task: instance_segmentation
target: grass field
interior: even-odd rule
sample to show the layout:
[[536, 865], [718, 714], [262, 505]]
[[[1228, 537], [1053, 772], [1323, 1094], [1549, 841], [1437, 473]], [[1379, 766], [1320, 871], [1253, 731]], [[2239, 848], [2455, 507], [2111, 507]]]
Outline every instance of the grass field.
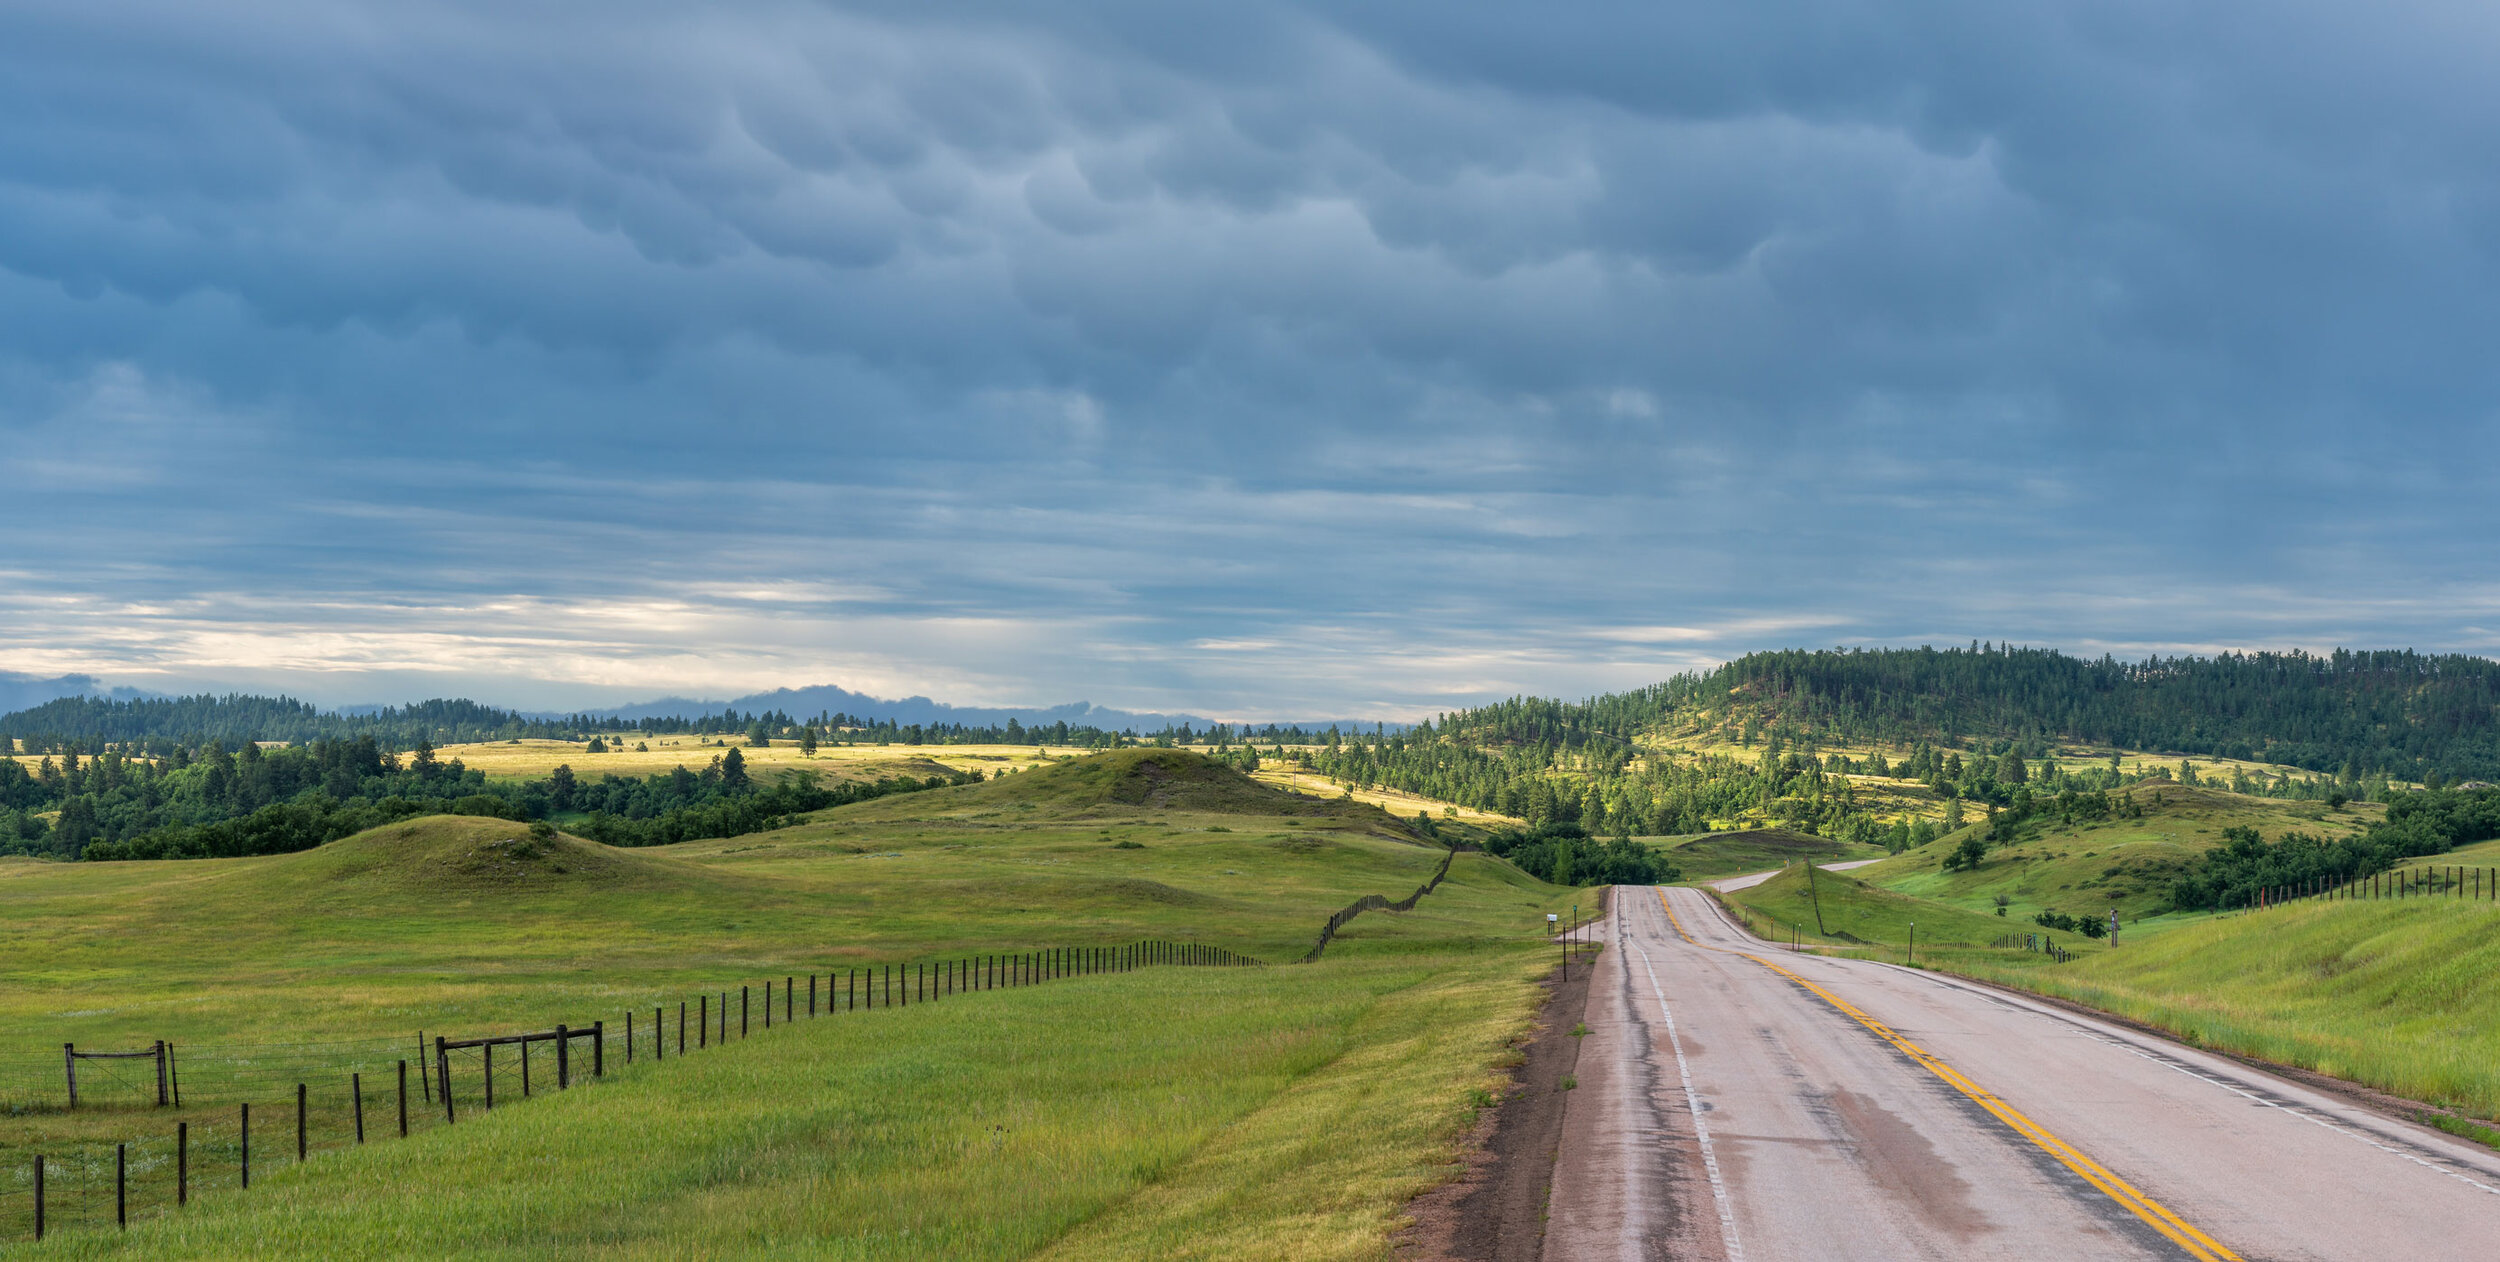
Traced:
[[246, 1194], [228, 1190], [129, 1232], [80, 1231], [46, 1244], [46, 1256], [229, 1257], [314, 1254], [711, 1256], [720, 1254], [854, 1258], [1378, 1258], [1402, 1201], [1442, 1175], [1437, 1159], [1494, 1079], [1489, 1069], [1529, 1014], [1516, 960], [1486, 955], [1453, 967], [1412, 959], [1358, 960], [1293, 970], [1165, 970], [963, 998], [878, 1016], [799, 1023], [730, 1049], [621, 1072], [605, 1083], [404, 1140], [279, 1168]]
[[[1489, 827], [1525, 827], [1523, 820], [1394, 789], [1351, 787], [1351, 800], [1379, 807], [1409, 820], [1420, 812]], [[1326, 776], [1282, 763], [1269, 763], [1253, 774], [1261, 782], [1294, 791], [1319, 796], [1347, 795], [1350, 787]]]
[[[1375, 1256], [1402, 1198], [1432, 1171], [1525, 1015], [1544, 954], [1541, 915], [1587, 894], [1546, 886], [1482, 855], [1460, 855], [1443, 886], [1411, 913], [1357, 918], [1318, 965], [1098, 976], [792, 1029], [680, 1068], [640, 1067], [591, 1091], [307, 1168], [196, 1207], [182, 1236], [148, 1235], [147, 1251], [217, 1255], [250, 1238], [297, 1238], [355, 1254], [387, 1240], [454, 1241], [451, 1252], [530, 1252], [557, 1238], [614, 1252], [681, 1255], [713, 1231], [762, 1253], [780, 1247], [743, 1232], [818, 1232], [851, 1214], [838, 1256], [1024, 1256], [1043, 1245], [1103, 1257], [1187, 1224], [1210, 1240], [1314, 1240], [1311, 1256]], [[565, 838], [538, 844], [506, 821], [438, 817], [395, 826], [293, 856], [154, 864], [0, 863], [0, 1024], [18, 1033], [0, 1064], [0, 1089], [21, 1099], [0, 1122], [0, 1171], [22, 1183], [30, 1152], [87, 1153], [58, 1186], [93, 1186], [97, 1148], [134, 1127], [169, 1130], [173, 1114], [134, 1108], [58, 1111], [59, 1045], [128, 1046], [171, 1037], [202, 1068], [238, 1048], [252, 1065], [225, 1084], [195, 1068], [188, 1111], [213, 1146], [240, 1093], [277, 1116], [294, 1080], [344, 1076], [344, 1056], [379, 1074], [423, 1030], [460, 1036], [620, 1017], [741, 983], [869, 964], [1152, 938], [1199, 941], [1279, 962], [1303, 955], [1328, 913], [1366, 893], [1401, 896], [1426, 879], [1443, 854], [1371, 807], [1282, 794], [1188, 754], [1134, 749], [975, 785], [860, 803], [773, 834], [625, 852]], [[426, 1203], [391, 1191], [423, 1150], [439, 1163], [590, 1160], [616, 1167]], [[1360, 1135], [1310, 1122], [1369, 1100], [1396, 1114]], [[0, 1172], [0, 1239], [22, 1231], [26, 1198]], [[823, 1144], [828, 1133], [889, 1181], [854, 1184]], [[642, 1226], [600, 1217], [619, 1198], [672, 1211]], [[317, 1130], [344, 1134], [342, 1090], [315, 1099]], [[1220, 1172], [1273, 1168], [1277, 1186], [1243, 1190]], [[348, 1050], [275, 1046], [333, 1039]]]

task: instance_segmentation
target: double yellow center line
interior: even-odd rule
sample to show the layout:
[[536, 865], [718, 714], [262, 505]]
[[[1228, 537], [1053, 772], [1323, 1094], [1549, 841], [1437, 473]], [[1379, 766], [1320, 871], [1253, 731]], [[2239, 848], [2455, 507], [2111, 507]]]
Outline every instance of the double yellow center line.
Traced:
[[[1868, 1029], [2118, 1202], [2201, 1262], [2240, 1262], [2239, 1256], [2171, 1211], [1941, 1060], [1855, 1006], [1778, 963], [1744, 952], [1726, 951], [1762, 965], [1817, 996]], [[1686, 942], [1706, 950], [1722, 950], [1699, 943], [1684, 929], [1667, 899], [1663, 888], [1657, 894], [1671, 925]]]

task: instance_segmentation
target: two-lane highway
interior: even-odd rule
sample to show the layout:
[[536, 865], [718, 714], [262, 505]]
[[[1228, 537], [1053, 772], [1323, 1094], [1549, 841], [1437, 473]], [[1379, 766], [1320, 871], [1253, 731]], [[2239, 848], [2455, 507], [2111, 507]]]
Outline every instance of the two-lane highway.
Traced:
[[1544, 1255], [1549, 1260], [1684, 1258], [1787, 1259], [1999, 1258], [2500, 1259], [2500, 1155], [2242, 1066], [2048, 1006], [1923, 971], [1785, 952], [1747, 936], [1696, 890], [1615, 890], [1555, 1177]]

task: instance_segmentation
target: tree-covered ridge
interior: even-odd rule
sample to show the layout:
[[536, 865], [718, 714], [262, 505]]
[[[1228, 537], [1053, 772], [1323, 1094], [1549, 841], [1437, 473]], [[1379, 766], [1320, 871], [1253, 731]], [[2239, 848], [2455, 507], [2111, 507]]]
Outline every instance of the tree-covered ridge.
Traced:
[[[2390, 778], [2439, 783], [2500, 776], [2499, 665], [2481, 658], [2410, 653], [2232, 654], [2126, 663], [1975, 643], [1968, 648], [1764, 652], [1642, 689], [1575, 702], [1521, 698], [1450, 714], [1399, 734], [1330, 733], [1320, 747], [1288, 754], [1349, 785], [1394, 788], [1544, 824], [1569, 821], [1597, 833], [1664, 834], [1712, 830], [1746, 819], [1898, 847], [1922, 842], [1970, 811], [2090, 810], [2094, 796], [2150, 779], [2205, 783], [2260, 797], [2386, 797]], [[2073, 747], [2163, 751], [2177, 764], [2074, 766]], [[2196, 767], [2198, 756], [2302, 767], [2313, 775]]]
[[370, 736], [268, 750], [248, 741], [232, 752], [215, 740], [198, 749], [180, 745], [166, 758], [136, 758], [116, 749], [88, 758], [71, 749], [33, 764], [0, 756], [0, 852], [91, 859], [228, 857], [300, 850], [413, 815], [450, 813], [522, 820], [564, 820], [574, 831], [610, 844], [643, 846], [780, 828], [794, 815], [878, 796], [977, 780], [978, 772], [824, 786], [793, 772], [770, 786], [754, 783], [737, 748], [729, 748], [700, 771], [681, 766], [661, 775], [579, 778], [565, 765], [543, 780], [496, 783], [422, 742], [404, 758], [380, 747]]
[[2050, 650], [1973, 643], [1967, 648], [1784, 650], [1749, 654], [1712, 671], [1686, 674], [1653, 686], [1578, 702], [1520, 699], [1443, 716], [1441, 735], [1474, 746], [1543, 746], [1572, 751], [1634, 745], [1655, 733], [1719, 730], [1732, 739], [1778, 734], [1787, 744], [1908, 745], [1923, 740], [1959, 746], [1984, 737], [2037, 747], [2052, 741], [2281, 764], [2353, 779], [2377, 774], [2405, 780], [2500, 778], [2500, 662], [2464, 655], [2429, 655], [2410, 651], [2260, 652], [2148, 659], [2142, 662], [2078, 658]]
[[1107, 748], [1147, 741], [1174, 742], [1252, 740], [1301, 744], [1321, 736], [1299, 727], [1213, 725], [1201, 731], [1186, 723], [1147, 733], [1057, 722], [1027, 726], [1011, 716], [1004, 725], [910, 724], [828, 712], [804, 720], [775, 709], [618, 720], [584, 712], [556, 718], [533, 717], [463, 699], [438, 699], [356, 713], [324, 711], [292, 698], [235, 694], [202, 696], [130, 699], [64, 698], [0, 717], [0, 755], [22, 746], [26, 752], [99, 754], [110, 748], [158, 756], [207, 743], [283, 742], [290, 744], [370, 738], [383, 750], [410, 750], [421, 742], [440, 745], [523, 739], [581, 740], [598, 733], [745, 735], [752, 740], [814, 738], [827, 744], [844, 742], [912, 745], [999, 744]]

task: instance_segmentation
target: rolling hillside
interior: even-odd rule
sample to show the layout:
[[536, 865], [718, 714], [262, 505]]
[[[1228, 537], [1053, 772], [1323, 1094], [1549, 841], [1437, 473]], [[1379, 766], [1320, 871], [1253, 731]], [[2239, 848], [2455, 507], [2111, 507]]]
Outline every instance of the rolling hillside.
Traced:
[[[947, 1257], [1022, 1257], [1049, 1240], [1073, 1258], [1171, 1254], [1170, 1239], [1255, 1251], [1317, 1238], [1316, 1256], [1365, 1256], [1488, 1091], [1551, 963], [1542, 915], [1593, 896], [1540, 883], [1497, 858], [1449, 853], [1373, 807], [1284, 793], [1189, 752], [1138, 748], [996, 779], [836, 808], [774, 832], [626, 851], [500, 819], [413, 818], [298, 853], [240, 859], [99, 863], [0, 860], [0, 1026], [26, 1034], [0, 1050], [0, 1170], [50, 1156], [61, 1224], [91, 1226], [114, 1142], [139, 1141], [141, 1204], [152, 1214], [168, 1193], [170, 1126], [190, 1121], [208, 1191], [178, 1223], [134, 1229], [126, 1240], [74, 1230], [46, 1249], [230, 1257], [243, 1241], [285, 1240], [290, 1251], [529, 1251], [555, 1239], [604, 1241], [624, 1254], [681, 1253], [800, 1231], [840, 1255], [883, 1256], [904, 1226]], [[377, 1091], [422, 1032], [461, 1036], [605, 1019], [609, 1033], [708, 994], [748, 1015], [746, 989], [780, 980], [1144, 940], [1204, 944], [1278, 963], [1268, 969], [1150, 969], [968, 996], [740, 1037], [739, 1046], [619, 1072], [603, 1085], [359, 1153], [345, 1152], [349, 1072]], [[161, 1038], [180, 1045], [184, 1110], [139, 1109], [147, 1086], [97, 1068], [95, 1107], [61, 1112], [61, 1043], [116, 1049]], [[270, 1151], [248, 1197], [231, 1189], [236, 1105], [285, 1116], [296, 1081], [312, 1083], [313, 1162]], [[1331, 913], [1368, 894], [1404, 897], [1448, 859], [1449, 876], [1411, 911], [1356, 917], [1317, 964], [1296, 966]], [[0, 1241], [22, 1234], [26, 1198], [0, 1196]], [[1336, 1141], [1349, 1109], [1378, 1112], [1359, 1144]], [[553, 1164], [562, 1177], [506, 1180], [511, 1165]], [[604, 1220], [624, 1201], [653, 1207], [647, 1218]], [[618, 1145], [616, 1135], [658, 1130], [670, 1142]]]

